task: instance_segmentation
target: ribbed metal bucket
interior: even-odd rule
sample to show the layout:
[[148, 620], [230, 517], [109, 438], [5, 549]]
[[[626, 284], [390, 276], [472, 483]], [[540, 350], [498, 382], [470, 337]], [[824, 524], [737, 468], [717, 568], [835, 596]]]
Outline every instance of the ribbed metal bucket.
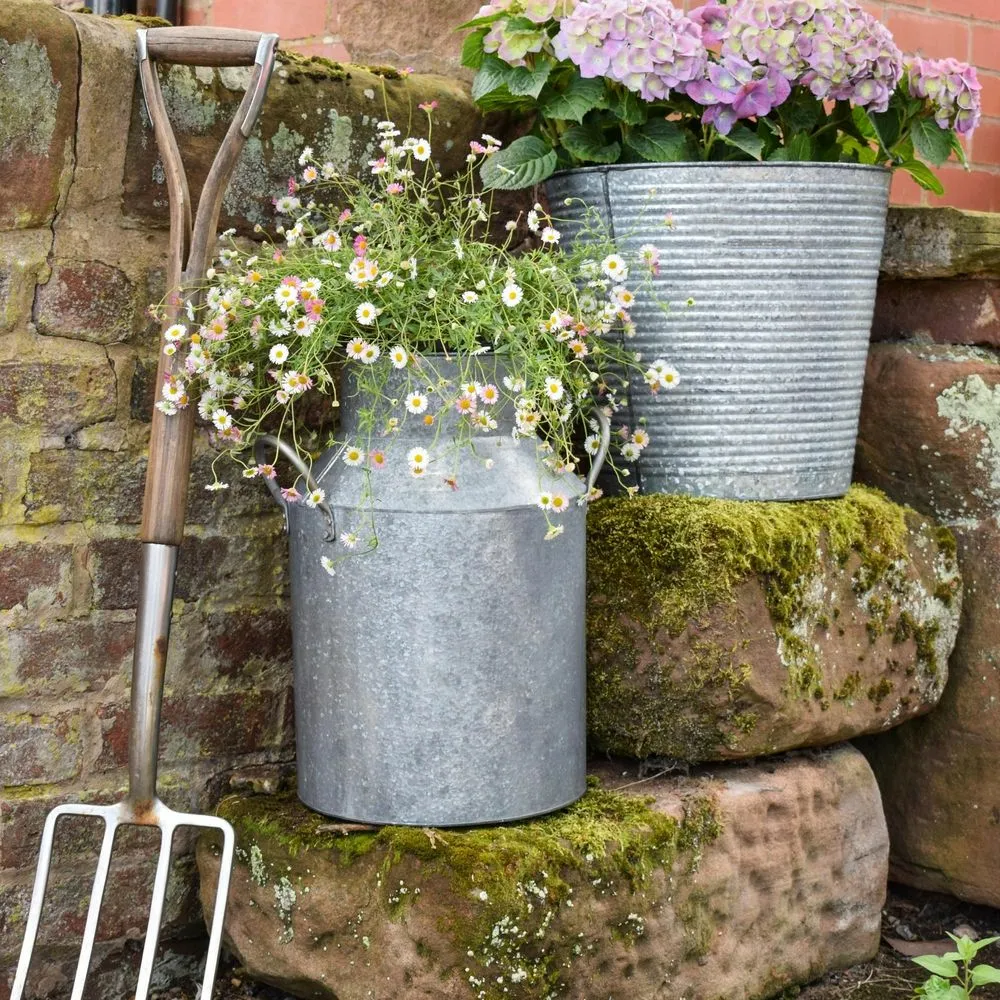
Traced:
[[[630, 344], [648, 361], [663, 356], [681, 375], [681, 385], [666, 398], [652, 396], [640, 379], [632, 386], [629, 411], [618, 414], [618, 425], [644, 422], [652, 437], [635, 469], [643, 492], [672, 492], [741, 499], [802, 499], [843, 495], [850, 484], [865, 366], [884, 233], [890, 175], [883, 168], [835, 163], [738, 163], [626, 164], [556, 173], [546, 184], [552, 214], [570, 220], [569, 235], [584, 211], [578, 200], [601, 211], [626, 251], [651, 243], [661, 250], [660, 274], [653, 279], [654, 295], [641, 296], [633, 313], [638, 333]], [[671, 305], [666, 316], [657, 302]]]
[[[323, 456], [315, 465], [334, 518], [337, 532], [367, 529], [357, 508], [363, 475], [370, 475], [376, 550], [338, 560], [331, 577], [320, 558], [346, 555], [342, 543], [327, 541], [328, 525], [322, 512], [296, 504], [288, 507], [299, 797], [310, 807], [328, 815], [365, 823], [446, 826], [504, 822], [548, 812], [576, 800], [585, 791], [585, 507], [574, 502], [560, 518], [564, 534], [545, 542], [547, 524], [536, 502], [541, 491], [558, 491], [574, 501], [585, 489], [573, 474], [553, 475], [539, 463], [534, 439], [513, 440], [510, 406], [494, 407], [498, 430], [476, 437], [476, 455], [467, 447], [445, 454], [453, 412], [440, 411], [432, 428], [416, 418], [404, 421], [397, 433], [384, 439], [387, 466], [369, 473]], [[410, 475], [405, 456], [418, 445], [441, 457], [421, 480]], [[341, 394], [342, 432], [348, 437], [356, 426], [356, 397], [349, 388]], [[433, 358], [427, 384], [458, 378], [452, 363]]]

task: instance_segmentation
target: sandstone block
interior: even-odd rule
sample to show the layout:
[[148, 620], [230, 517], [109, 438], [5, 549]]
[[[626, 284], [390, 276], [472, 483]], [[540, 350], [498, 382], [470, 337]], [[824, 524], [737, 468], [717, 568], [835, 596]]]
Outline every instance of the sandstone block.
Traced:
[[[417, 109], [419, 103], [437, 100], [433, 133], [436, 156], [445, 172], [463, 166], [469, 142], [482, 132], [481, 116], [462, 86], [446, 77], [413, 75], [405, 78], [389, 67], [373, 70], [282, 52], [259, 123], [245, 145], [224, 200], [220, 226], [251, 234], [254, 224], [270, 226], [275, 222], [272, 199], [287, 193], [288, 178], [301, 172], [297, 157], [305, 145], [312, 146], [317, 157], [334, 163], [345, 174], [365, 171], [376, 150], [376, 121], [388, 118], [406, 126], [412, 119], [414, 134], [427, 134], [425, 114]], [[200, 190], [218, 144], [242, 96], [247, 77], [246, 70], [216, 70], [173, 66], [162, 77], [165, 100], [194, 192]], [[165, 224], [167, 200], [165, 182], [149, 124], [137, 97], [133, 105], [126, 164], [125, 211], [144, 220]]]
[[71, 711], [54, 714], [8, 711], [0, 714], [0, 786], [41, 784], [68, 780], [79, 775], [82, 759], [82, 720], [79, 714]]
[[952, 208], [894, 207], [889, 211], [881, 268], [882, 274], [892, 278], [945, 278], [965, 276], [987, 276], [1000, 274], [1000, 221], [995, 214], [964, 211]]
[[43, 434], [68, 435], [85, 426], [114, 418], [117, 405], [117, 383], [114, 371], [107, 359], [99, 360], [91, 356], [48, 361], [42, 360], [0, 362], [0, 383], [5, 387], [0, 397], [0, 426], [12, 424], [27, 426]]
[[892, 844], [892, 872], [897, 881], [1000, 907], [1000, 775], [996, 766], [1000, 755], [1000, 599], [996, 590], [1000, 571], [1000, 528], [992, 520], [973, 528], [955, 528], [966, 589], [961, 628], [951, 664], [952, 675], [939, 706], [929, 716], [861, 744], [872, 763], [882, 791]]
[[39, 333], [106, 344], [120, 343], [129, 337], [142, 316], [144, 305], [141, 299], [141, 292], [121, 269], [96, 260], [74, 261], [64, 260], [54, 264], [49, 281], [38, 289], [35, 317]]
[[854, 487], [844, 499], [798, 503], [751, 503], [676, 496], [622, 497], [593, 504], [588, 519], [588, 731], [594, 747], [633, 757], [660, 756], [695, 761], [751, 757], [803, 746], [820, 745], [893, 726], [932, 707], [940, 697], [958, 622], [960, 588], [950, 535], [874, 491]]
[[5, 610], [21, 605], [30, 610], [45, 608], [66, 607], [71, 599], [73, 549], [71, 545], [41, 542], [18, 542], [9, 544], [0, 544], [0, 610]]
[[111, 678], [121, 677], [123, 686], [131, 662], [135, 630], [134, 618], [125, 619], [109, 613], [93, 612], [88, 619], [23, 626], [9, 635], [6, 663], [0, 661], [0, 697], [49, 696], [59, 697], [101, 690]]
[[38, 230], [27, 230], [0, 234], [0, 332], [26, 328], [31, 319], [36, 283], [40, 279], [44, 280], [48, 274], [47, 256], [52, 244], [52, 231], [46, 228]]
[[937, 279], [933, 280], [883, 280], [879, 283], [872, 329], [873, 339], [879, 341], [909, 339], [947, 344], [1000, 346], [1000, 282], [986, 279]]
[[402, 66], [413, 65], [418, 71], [462, 76], [470, 72], [461, 67], [460, 60], [463, 34], [454, 30], [456, 25], [475, 17], [480, 7], [476, 0], [465, 0], [444, 4], [431, 0], [411, 0], [406, 4], [385, 4], [374, 6], [359, 0], [342, 0], [338, 5], [338, 21], [340, 34], [356, 61]]
[[896, 343], [872, 345], [869, 355], [855, 464], [855, 478], [885, 490], [890, 496], [946, 523], [1000, 514], [1000, 364], [996, 355], [976, 348]]
[[[381, 996], [411, 1000], [568, 998], [752, 1000], [871, 956], [877, 948], [888, 845], [878, 795], [868, 766], [851, 747], [759, 765], [708, 770], [700, 778], [662, 777], [636, 783], [637, 771], [605, 764], [582, 802], [552, 816], [510, 826], [446, 831], [395, 827], [344, 836], [326, 818], [310, 812], [290, 796], [231, 796], [218, 809], [237, 827], [238, 849], [227, 923], [229, 942], [251, 976], [302, 997], [365, 1000], [376, 983]], [[203, 837], [197, 850], [204, 903], [214, 898], [218, 862], [211, 837]]]
[[72, 19], [47, 4], [13, 0], [0, 7], [0, 230], [49, 226], [72, 176], [78, 82], [78, 42]]

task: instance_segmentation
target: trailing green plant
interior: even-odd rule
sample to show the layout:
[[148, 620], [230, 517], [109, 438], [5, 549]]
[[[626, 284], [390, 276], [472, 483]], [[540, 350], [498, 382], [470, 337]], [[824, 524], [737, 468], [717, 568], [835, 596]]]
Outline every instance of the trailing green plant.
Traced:
[[980, 118], [980, 86], [973, 67], [953, 59], [935, 60], [901, 54], [889, 31], [854, 0], [711, 0], [685, 15], [668, 0], [491, 0], [465, 25], [464, 64], [476, 70], [472, 95], [486, 111], [505, 110], [530, 119], [533, 128], [483, 167], [484, 183], [497, 188], [518, 188], [541, 182], [558, 168], [607, 163], [718, 160], [833, 161], [880, 165], [909, 172], [919, 184], [940, 194], [943, 188], [931, 169], [954, 156], [966, 162], [959, 136], [970, 135]]
[[[524, 220], [537, 239], [531, 250], [511, 252], [518, 222], [510, 219], [502, 247], [488, 239], [494, 208], [476, 192], [476, 169], [501, 148], [491, 135], [472, 143], [464, 173], [447, 179], [434, 168], [430, 138], [404, 138], [391, 121], [378, 124], [380, 148], [365, 179], [342, 175], [304, 150], [286, 196], [276, 200], [281, 242], [246, 247], [229, 238], [211, 272], [204, 305], [164, 332], [164, 353], [178, 356], [160, 389], [159, 408], [169, 416], [194, 403], [212, 427], [214, 441], [248, 478], [276, 479], [276, 458], [260, 462], [252, 448], [263, 433], [279, 433], [307, 466], [322, 446], [339, 448], [335, 459], [356, 470], [361, 507], [377, 493], [374, 478], [393, 463], [418, 478], [440, 478], [456, 489], [457, 455], [472, 452], [489, 468], [493, 460], [476, 443], [496, 433], [501, 410], [513, 416], [514, 436], [536, 442], [542, 467], [556, 473], [579, 468], [578, 439], [591, 456], [600, 449], [598, 412], [617, 409], [630, 373], [640, 372], [653, 392], [676, 386], [679, 374], [662, 360], [643, 362], [626, 344], [634, 330], [630, 314], [637, 292], [660, 264], [656, 246], [646, 245], [629, 261], [593, 212], [582, 225], [588, 237], [564, 249], [556, 222], [536, 204]], [[321, 393], [338, 407], [338, 373], [345, 369], [359, 402], [357, 424], [349, 432], [318, 441], [308, 418], [307, 400]], [[571, 498], [543, 486], [537, 497], [554, 537]], [[287, 502], [317, 506], [325, 500], [323, 489], [295, 480], [280, 491]], [[401, 454], [393, 443], [407, 422], [419, 423], [426, 445]], [[633, 462], [650, 438], [641, 427], [619, 444], [618, 457]], [[348, 549], [374, 546], [374, 534], [345, 532], [339, 541]], [[435, 356], [457, 363], [459, 376], [443, 377]], [[218, 462], [211, 490], [228, 487]], [[434, 103], [425, 106], [430, 134]]]
[[948, 936], [955, 944], [956, 950], [942, 956], [928, 955], [915, 957], [912, 961], [933, 974], [915, 990], [915, 996], [936, 1000], [968, 1000], [978, 988], [990, 984], [1000, 984], [1000, 970], [985, 963], [973, 964], [973, 960], [979, 951], [1000, 939], [1000, 937], [992, 937], [974, 941], [965, 935], [958, 937], [949, 932]]

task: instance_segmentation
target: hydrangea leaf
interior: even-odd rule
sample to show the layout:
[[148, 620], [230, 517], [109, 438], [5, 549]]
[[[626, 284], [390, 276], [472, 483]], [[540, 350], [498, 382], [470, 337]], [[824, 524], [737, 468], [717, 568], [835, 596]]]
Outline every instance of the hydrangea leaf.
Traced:
[[908, 159], [899, 164], [898, 168], [910, 174], [921, 187], [939, 195], [945, 193], [941, 182], [927, 165], [916, 159]]
[[696, 159], [696, 153], [691, 147], [691, 135], [674, 123], [661, 119], [654, 119], [635, 129], [629, 130], [624, 137], [626, 145], [640, 154], [643, 159], [654, 162], [675, 162]]
[[963, 167], [968, 167], [968, 161], [966, 152], [958, 136], [955, 132], [948, 130], [948, 134], [951, 147], [951, 151], [955, 153], [956, 158]]
[[461, 64], [466, 67], [478, 70], [483, 62], [484, 55], [483, 41], [488, 31], [485, 27], [468, 35], [464, 40], [461, 55]]
[[535, 136], [523, 136], [489, 158], [483, 165], [480, 175], [484, 187], [488, 189], [516, 190], [532, 186], [544, 180], [554, 172], [557, 164], [557, 155], [548, 143]]
[[576, 76], [563, 91], [549, 91], [539, 102], [540, 111], [546, 118], [560, 120], [573, 121], [582, 125], [584, 116], [590, 111], [605, 104], [605, 85], [602, 79], [586, 79]]
[[539, 60], [533, 68], [521, 67], [511, 67], [507, 75], [506, 84], [511, 94], [515, 96], [529, 96], [533, 98], [537, 98], [548, 79], [554, 64], [549, 60]]
[[791, 98], [781, 105], [779, 112], [782, 121], [788, 133], [807, 132], [817, 125], [823, 112], [822, 103], [810, 92], [797, 87], [793, 89]]
[[648, 116], [647, 106], [637, 94], [627, 89], [621, 88], [617, 94], [617, 100], [611, 104], [611, 110], [615, 117], [626, 125], [640, 125], [645, 122]]
[[760, 137], [745, 126], [736, 123], [728, 134], [724, 135], [720, 134], [719, 138], [730, 146], [740, 150], [756, 160], [760, 160], [762, 155], [763, 142]]
[[901, 117], [895, 108], [890, 107], [887, 111], [869, 113], [868, 118], [882, 147], [887, 151], [899, 140], [901, 131]]
[[457, 26], [456, 30], [465, 30], [493, 25], [496, 21], [507, 16], [507, 12], [503, 10], [499, 10], [492, 13], [474, 18], [463, 23]]
[[784, 146], [773, 151], [767, 159], [774, 161], [809, 161], [815, 158], [814, 144], [810, 136], [804, 133], [796, 133]]
[[926, 161], [938, 167], [948, 160], [953, 149], [951, 138], [954, 134], [950, 129], [943, 129], [931, 118], [920, 118], [913, 122], [911, 133], [914, 149], [921, 159]]
[[597, 125], [576, 125], [566, 130], [561, 137], [562, 144], [576, 159], [597, 163], [615, 163], [621, 154], [621, 146], [616, 140], [608, 144], [602, 131]]
[[471, 93], [473, 100], [479, 102], [481, 98], [505, 85], [510, 67], [493, 54], [485, 54], [472, 84]]

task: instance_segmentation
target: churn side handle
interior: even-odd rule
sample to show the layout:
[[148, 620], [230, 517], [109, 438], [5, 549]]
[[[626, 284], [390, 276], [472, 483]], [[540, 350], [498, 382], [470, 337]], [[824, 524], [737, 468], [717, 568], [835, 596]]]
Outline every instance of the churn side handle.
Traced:
[[[266, 463], [268, 457], [264, 449], [269, 446], [274, 448], [291, 463], [304, 478], [310, 492], [319, 488], [310, 469], [302, 462], [294, 448], [276, 436], [270, 435], [259, 435], [255, 445], [255, 455], [259, 463]], [[323, 500], [315, 506], [322, 513], [327, 523], [327, 530], [324, 535], [324, 540], [333, 542], [336, 538], [335, 520], [332, 508]], [[275, 479], [265, 478], [264, 482], [274, 499], [283, 508], [286, 534], [288, 530], [288, 508]]]
[[586, 484], [588, 494], [592, 491], [605, 461], [610, 444], [611, 428], [610, 421], [604, 410], [599, 407], [594, 411], [600, 427], [600, 441], [598, 450], [591, 465]]

